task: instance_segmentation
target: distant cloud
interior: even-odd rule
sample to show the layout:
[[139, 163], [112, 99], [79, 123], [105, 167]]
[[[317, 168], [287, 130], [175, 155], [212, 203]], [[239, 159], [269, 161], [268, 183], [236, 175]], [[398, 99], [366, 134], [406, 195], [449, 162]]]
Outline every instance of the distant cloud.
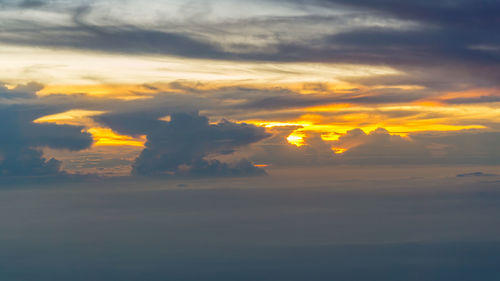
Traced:
[[[26, 113], [29, 105], [37, 110], [38, 115], [31, 117], [30, 121], [42, 116], [73, 109], [98, 110], [107, 113], [92, 117], [96, 121], [111, 128], [117, 133], [132, 136], [147, 135], [148, 142], [141, 156], [135, 161], [133, 172], [137, 174], [212, 175], [250, 174], [261, 171], [248, 162], [226, 163], [221, 158], [235, 160], [239, 154], [253, 162], [282, 166], [327, 165], [352, 164], [356, 165], [451, 164], [499, 165], [498, 143], [499, 133], [491, 131], [425, 132], [411, 133], [405, 138], [381, 128], [372, 132], [355, 129], [343, 134], [334, 131], [340, 138], [336, 141], [324, 141], [320, 132], [306, 131], [305, 146], [297, 147], [289, 144], [285, 138], [298, 126], [276, 127], [268, 130], [273, 134], [269, 137], [264, 128], [225, 121], [218, 124], [209, 123], [207, 117], [184, 113], [201, 111], [213, 120], [227, 118], [231, 120], [296, 120], [304, 114], [300, 104], [305, 107], [324, 104], [337, 103], [359, 104], [364, 107], [339, 108], [333, 111], [315, 113], [319, 125], [343, 122], [343, 117], [355, 114], [369, 114], [374, 120], [365, 120], [365, 126], [376, 124], [378, 119], [405, 120], [441, 119], [452, 122], [446, 112], [424, 111], [417, 108], [377, 110], [363, 109], [379, 103], [403, 103], [425, 97], [426, 93], [417, 90], [411, 93], [394, 89], [379, 89], [371, 91], [357, 91], [347, 94], [311, 94], [305, 95], [282, 89], [260, 89], [233, 87], [206, 90], [186, 88], [173, 93], [160, 91], [146, 99], [130, 100], [120, 100], [108, 97], [93, 97], [85, 95], [52, 95], [36, 98], [32, 93], [41, 87], [31, 83], [24, 91], [22, 87], [11, 89], [3, 88], [0, 92], [0, 97], [6, 103], [22, 107]], [[29, 130], [40, 142], [44, 139], [37, 135], [49, 130], [40, 124]], [[47, 139], [41, 146], [55, 145], [65, 134], [60, 130], [51, 141]], [[170, 122], [159, 120], [169, 114]], [[255, 144], [241, 152], [248, 144]], [[354, 128], [359, 123], [351, 122]], [[345, 150], [341, 155], [338, 149]]]
[[[0, 177], [5, 176], [24, 176], [47, 175], [56, 175], [61, 173], [60, 169], [61, 163], [55, 159], [45, 159], [42, 154], [40, 148], [44, 147], [48, 147], [56, 149], [77, 150], [88, 148], [92, 143], [92, 138], [90, 134], [82, 132], [83, 127], [63, 125], [43, 124], [36, 124], [32, 121], [49, 113], [55, 113], [59, 110], [57, 106], [43, 105], [37, 105], [29, 104], [0, 104], [0, 131], [2, 136], [0, 139]], [[35, 84], [24, 85], [11, 90], [4, 88], [0, 90], [0, 98], [21, 98], [36, 99], [33, 91], [37, 88]]]
[[33, 98], [35, 97], [35, 93], [39, 90], [43, 88], [43, 85], [38, 84], [33, 82], [25, 85], [19, 85], [12, 89], [9, 89], [0, 83], [0, 100], [3, 99], [14, 99]]
[[480, 172], [473, 172], [471, 173], [457, 174], [457, 177], [488, 177], [497, 176], [496, 174], [492, 174]]
[[[310, 133], [305, 139], [304, 145], [299, 148], [286, 143], [285, 137], [295, 128], [288, 129], [284, 128], [271, 139], [259, 144], [255, 154], [250, 159], [261, 162], [281, 166], [340, 165], [417, 165], [421, 164], [426, 165], [432, 164], [443, 165], [469, 164], [480, 165], [500, 165], [500, 153], [498, 146], [499, 133], [460, 131], [462, 132], [444, 132], [437, 134], [411, 134], [407, 137], [402, 137], [398, 135], [391, 135], [384, 127], [368, 133], [360, 129], [354, 129], [339, 137], [338, 141], [325, 141], [316, 133]], [[344, 153], [334, 153], [339, 149], [345, 149]]]
[[[138, 133], [144, 133], [148, 135], [148, 140], [143, 151], [133, 165], [133, 175], [163, 175], [186, 176], [230, 176], [264, 174], [264, 171], [246, 160], [242, 160], [232, 163], [225, 163], [216, 159], [208, 160], [208, 156], [232, 154], [238, 148], [260, 141], [268, 136], [264, 129], [251, 125], [234, 123], [224, 120], [216, 124], [209, 123], [207, 118], [196, 113], [175, 113], [170, 116], [169, 122], [152, 119], [148, 122], [146, 113], [142, 118], [133, 119], [127, 118], [126, 114], [122, 114], [123, 119], [117, 118], [112, 119], [102, 116], [96, 119], [112, 128], [118, 127], [121, 132]], [[145, 126], [139, 129], [143, 123]]]

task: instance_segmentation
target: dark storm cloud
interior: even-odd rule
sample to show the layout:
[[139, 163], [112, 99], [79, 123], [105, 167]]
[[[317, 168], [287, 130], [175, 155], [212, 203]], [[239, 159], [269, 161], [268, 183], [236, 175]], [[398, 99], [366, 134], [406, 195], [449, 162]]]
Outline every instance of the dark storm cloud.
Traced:
[[164, 175], [187, 176], [231, 176], [261, 174], [266, 173], [245, 159], [234, 163], [224, 163], [218, 160], [206, 160], [208, 156], [232, 154], [238, 148], [260, 141], [268, 136], [264, 129], [251, 125], [234, 123], [224, 120], [216, 124], [209, 123], [207, 118], [196, 113], [175, 113], [170, 116], [170, 122], [160, 121], [154, 118], [148, 120], [148, 116], [140, 115], [132, 115], [125, 118], [126, 114], [112, 116], [103, 116], [96, 118], [101, 122], [120, 132], [131, 134], [147, 134], [148, 139], [145, 148], [133, 165], [133, 174], [140, 175]]
[[[43, 124], [39, 124], [33, 123], [34, 120], [45, 115], [60, 112], [61, 109], [56, 106], [29, 104], [0, 104], [0, 130], [1, 134], [0, 143], [0, 176], [23, 176], [46, 175], [55, 175], [60, 174], [60, 167], [61, 163], [55, 159], [48, 160], [44, 158], [40, 149], [43, 147], [48, 147], [56, 149], [77, 150], [88, 148], [92, 142], [92, 138], [90, 134], [82, 132], [83, 127], [63, 125]], [[4, 88], [0, 90], [0, 98], [6, 97], [9, 99], [18, 98], [36, 99], [33, 90], [35, 88], [34, 84], [23, 86], [10, 90]]]

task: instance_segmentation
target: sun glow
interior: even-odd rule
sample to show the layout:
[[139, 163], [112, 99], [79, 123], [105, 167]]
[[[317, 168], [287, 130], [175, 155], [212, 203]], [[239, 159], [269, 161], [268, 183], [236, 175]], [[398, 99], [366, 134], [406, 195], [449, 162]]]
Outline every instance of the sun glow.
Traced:
[[89, 133], [92, 135], [94, 142], [94, 146], [126, 146], [143, 147], [146, 140], [146, 136], [133, 137], [124, 135], [117, 134], [109, 128], [104, 128], [94, 121], [91, 117], [105, 113], [101, 111], [77, 110], [71, 110], [66, 112], [45, 116], [37, 119], [33, 123], [51, 123], [61, 125], [66, 125], [81, 126], [85, 128], [84, 131]]
[[333, 150], [335, 154], [342, 154], [346, 152], [347, 150], [346, 148], [334, 147], [330, 148], [332, 149], [332, 152]]
[[102, 111], [80, 110], [72, 110], [56, 114], [44, 116], [33, 121], [35, 123], [52, 123], [60, 125], [66, 125], [85, 126], [86, 123], [92, 122], [90, 117], [105, 113]]
[[130, 146], [143, 147], [147, 137], [143, 136], [136, 138], [117, 134], [108, 128], [91, 128], [86, 131], [91, 133], [94, 139], [94, 146]]
[[288, 143], [292, 144], [298, 147], [305, 145], [305, 142], [304, 137], [307, 136], [303, 133], [299, 131], [294, 131], [294, 132], [290, 134], [287, 138]]
[[[73, 87], [79, 85], [83, 87], [102, 84], [146, 84], [162, 81], [166, 83], [181, 81], [198, 81], [204, 83], [220, 83], [244, 85], [253, 85], [258, 84], [270, 86], [296, 85], [304, 83], [312, 85], [328, 81], [337, 85], [335, 89], [352, 87], [346, 83], [341, 81], [343, 77], [368, 77], [374, 75], [397, 75], [399, 71], [391, 67], [349, 64], [289, 62], [264, 63], [260, 62], [215, 60], [190, 58], [183, 58], [165, 55], [132, 55], [126, 56], [100, 52], [80, 52], [73, 50], [66, 50], [38, 47], [25, 47], [0, 44], [0, 71], [3, 75], [1, 80], [10, 84], [18, 84], [27, 81], [37, 81], [45, 85], [54, 85], [52, 89], [48, 88], [43, 93], [52, 93], [54, 89], [58, 93], [74, 93]], [[108, 89], [89, 89], [94, 93], [99, 95], [115, 91]], [[45, 66], [29, 72], [25, 69], [31, 69], [35, 65]], [[305, 92], [311, 90], [300, 85], [298, 88]], [[74, 85], [72, 87], [56, 85]], [[121, 92], [125, 94], [135, 94], [128, 92]]]

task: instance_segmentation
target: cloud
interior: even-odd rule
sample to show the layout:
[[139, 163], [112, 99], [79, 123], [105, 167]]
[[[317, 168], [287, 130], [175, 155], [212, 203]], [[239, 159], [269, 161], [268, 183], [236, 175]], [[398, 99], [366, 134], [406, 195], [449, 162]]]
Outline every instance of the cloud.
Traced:
[[468, 104], [489, 103], [493, 103], [500, 102], [500, 96], [488, 95], [484, 95], [486, 96], [482, 96], [471, 98], [457, 98], [447, 99], [442, 102], [444, 102], [450, 104]]
[[43, 86], [37, 83], [32, 82], [25, 85], [19, 85], [12, 89], [8, 89], [5, 85], [0, 84], [0, 100], [3, 99], [26, 99], [35, 98], [35, 93], [43, 88]]
[[25, 23], [27, 29], [16, 31], [12, 33], [5, 32], [0, 41], [18, 44], [37, 45], [56, 47], [65, 47], [79, 49], [86, 49], [98, 51], [137, 54], [167, 54], [188, 57], [220, 58], [224, 55], [216, 45], [209, 42], [200, 36], [178, 32], [163, 31], [155, 29], [148, 29], [129, 24], [115, 25], [98, 25], [86, 22], [86, 18], [92, 11], [91, 6], [79, 6], [73, 10], [71, 25], [62, 27], [48, 26], [38, 26], [34, 23]]
[[478, 5], [476, 1], [472, 0], [433, 1], [429, 0], [419, 1], [409, 1], [387, 0], [374, 1], [366, 0], [317, 0], [312, 3], [326, 5], [337, 4], [364, 9], [365, 10], [378, 11], [387, 15], [399, 18], [415, 20], [449, 26], [482, 28], [494, 30], [494, 26], [490, 25], [498, 21], [497, 13], [500, 9], [500, 4], [496, 1], [485, 1]]
[[390, 135], [387, 130], [380, 128], [368, 134], [358, 129], [350, 131], [332, 144], [336, 146], [347, 148], [348, 150], [340, 156], [341, 162], [356, 164], [387, 164], [391, 165], [396, 164], [451, 164], [449, 165], [461, 164], [498, 165], [500, 157], [497, 147], [498, 140], [500, 139], [500, 133], [484, 132], [472, 132], [464, 131], [451, 133], [429, 134], [422, 133], [416, 134], [410, 134], [409, 137], [403, 137], [396, 135]]
[[[57, 11], [71, 19], [67, 22], [57, 21], [57, 25], [33, 17], [27, 18], [20, 12], [18, 16], [24, 20], [6, 18], [0, 36], [0, 42], [11, 44], [79, 49], [113, 53], [169, 55], [191, 58], [202, 58], [222, 60], [279, 62], [324, 62], [390, 66], [410, 75], [393, 76], [397, 83], [429, 86], [433, 89], [447, 87], [498, 86], [500, 67], [500, 37], [494, 28], [498, 23], [499, 4], [489, 0], [480, 5], [470, 0], [437, 2], [425, 1], [397, 1], [393, 0], [373, 1], [320, 0], [316, 1], [284, 0], [263, 1], [260, 5], [280, 5], [284, 2], [296, 4], [286, 8], [298, 10], [302, 16], [282, 15], [279, 10], [274, 14], [265, 15], [251, 14], [246, 17], [236, 18], [229, 14], [223, 14], [209, 19], [200, 16], [196, 20], [180, 13], [175, 19], [161, 20], [153, 15], [146, 20], [134, 10], [135, 0], [119, 6], [111, 6], [105, 1], [97, 1], [91, 6], [79, 6], [74, 3], [50, 2], [50, 9], [42, 7], [48, 19], [56, 16], [50, 12]], [[116, 17], [125, 13], [130, 17]], [[158, 6], [168, 12], [169, 8]], [[379, 77], [382, 83], [385, 77]], [[318, 5], [323, 13], [318, 12]]]
[[[90, 134], [82, 132], [83, 127], [76, 126], [45, 124], [37, 124], [32, 121], [47, 114], [57, 113], [60, 109], [56, 106], [29, 104], [0, 104], [0, 130], [2, 137], [0, 140], [0, 176], [23, 176], [46, 175], [56, 175], [61, 173], [60, 170], [61, 163], [55, 159], [48, 160], [44, 158], [40, 148], [47, 147], [56, 149], [77, 150], [88, 148], [92, 143], [92, 138]], [[30, 84], [25, 86], [20, 86], [12, 90], [4, 88], [0, 90], [0, 97], [11, 99], [20, 97], [27, 98], [36, 99], [33, 90], [37, 89], [36, 84]]]
[[256, 162], [268, 164], [275, 167], [290, 167], [288, 166], [305, 167], [323, 165], [334, 165], [335, 161], [331, 145], [322, 140], [320, 134], [310, 132], [304, 140], [304, 145], [299, 147], [292, 145], [287, 141], [287, 137], [292, 132], [300, 127], [290, 126], [285, 127], [276, 127], [270, 129], [272, 136], [256, 145], [253, 150], [250, 159]]
[[332, 92], [325, 94], [310, 94], [304, 95], [296, 92], [288, 91], [267, 91], [266, 96], [262, 97], [249, 95], [245, 96], [246, 100], [238, 105], [234, 106], [235, 108], [259, 110], [260, 109], [264, 110], [281, 109], [301, 108], [321, 105], [336, 104], [350, 104], [369, 105], [399, 103], [406, 103], [419, 100], [425, 98], [428, 94], [421, 91], [406, 92], [389, 88], [382, 91], [378, 90], [363, 92], [355, 92], [348, 94], [340, 94]]
[[391, 135], [385, 128], [379, 128], [371, 132], [367, 133], [360, 129], [352, 129], [335, 141], [326, 141], [322, 139], [320, 133], [314, 133], [308, 132], [304, 140], [304, 145], [299, 147], [292, 146], [286, 142], [286, 137], [297, 128], [292, 127], [288, 128], [275, 128], [273, 137], [257, 145], [255, 153], [250, 159], [259, 162], [279, 166], [308, 166], [353, 165], [457, 165], [465, 164], [476, 165], [500, 165], [500, 153], [497, 148], [500, 137], [500, 133], [468, 131], [432, 133], [417, 133], [411, 134], [407, 137], [402, 137], [398, 135]]
[[42, 1], [30, 0], [23, 0], [19, 5], [19, 7], [24, 8], [36, 8], [44, 6], [46, 3]]
[[457, 177], [493, 177], [498, 175], [492, 174], [481, 172], [473, 172], [471, 173], [457, 174]]
[[[56, 24], [18, 12], [19, 17], [14, 19], [6, 15], [0, 37], [0, 41], [7, 44], [77, 49], [136, 55], [148, 54], [239, 61], [284, 62], [319, 62], [390, 66], [408, 75], [396, 75], [391, 78], [395, 84], [420, 85], [435, 89], [498, 86], [500, 67], [500, 37], [495, 29], [500, 6], [492, 0], [479, 5], [471, 0], [456, 1], [420, 2], [387, 0], [381, 1], [328, 1], [270, 0], [259, 3], [265, 6], [288, 3], [287, 8], [300, 11], [301, 16], [282, 15], [279, 11], [266, 15], [251, 14], [245, 17], [235, 18], [229, 14], [193, 19], [181, 13], [173, 19], [163, 20], [154, 15], [149, 18], [133, 9], [137, 3], [131, 1], [123, 5], [112, 6], [104, 1], [95, 1], [92, 6], [77, 6], [82, 3], [49, 2], [50, 8], [40, 7], [47, 19], [57, 19]], [[67, 23], [57, 18], [54, 11], [66, 15]], [[372, 77], [372, 82], [383, 83], [387, 77]], [[159, 12], [173, 12], [164, 6], [158, 6]], [[345, 78], [359, 82], [366, 78]], [[116, 17], [125, 14], [130, 17]], [[318, 4], [322, 12], [318, 12]]]
[[119, 115], [102, 116], [97, 118], [100, 122], [125, 133], [132, 134], [142, 133], [147, 134], [147, 142], [144, 149], [133, 165], [133, 175], [164, 175], [187, 176], [229, 176], [262, 174], [266, 173], [245, 159], [232, 163], [224, 163], [216, 159], [207, 159], [207, 157], [219, 155], [230, 155], [238, 148], [257, 142], [269, 136], [263, 128], [247, 124], [239, 124], [224, 120], [215, 124], [209, 123], [208, 118], [200, 116], [196, 113], [175, 113], [170, 115], [170, 121], [160, 121], [156, 119], [147, 120], [147, 115], [140, 115], [142, 118], [133, 118], [138, 115], [133, 114], [129, 117], [125, 114]]
[[[201, 112], [212, 120], [227, 118], [231, 120], [261, 120], [282, 122], [286, 120], [308, 120], [302, 107], [326, 104], [343, 104], [362, 105], [358, 107], [340, 108], [327, 112], [308, 110], [313, 115], [313, 125], [326, 125], [339, 124], [342, 128], [369, 127], [375, 126], [380, 122], [401, 126], [407, 122], [422, 122], [422, 129], [426, 128], [425, 121], [443, 120], [444, 124], [473, 125], [483, 124], [491, 128], [496, 124], [493, 120], [476, 120], [472, 116], [455, 121], [449, 113], [429, 109], [392, 107], [385, 109], [375, 108], [381, 104], [401, 104], [427, 98], [428, 92], [424, 90], [405, 90], [388, 88], [371, 90], [357, 90], [347, 93], [302, 94], [281, 88], [262, 89], [238, 87], [225, 87], [207, 90], [171, 85], [165, 90], [157, 86], [157, 93], [144, 99], [132, 100], [122, 100], [106, 97], [93, 97], [85, 95], [53, 95], [37, 98], [13, 98], [16, 91], [19, 96], [28, 95], [18, 89], [3, 89], [6, 102], [35, 106], [39, 114], [30, 118], [33, 120], [41, 116], [76, 109], [105, 111], [105, 114], [93, 117], [95, 121], [111, 128], [119, 134], [133, 136], [148, 135], [150, 141], [147, 148], [135, 163], [134, 174], [146, 174], [149, 168], [153, 174], [198, 175], [208, 174], [223, 175], [245, 170], [242, 161], [239, 165], [224, 163], [223, 157], [234, 161], [239, 154], [255, 163], [280, 166], [324, 165], [352, 164], [356, 165], [431, 164], [496, 164], [500, 156], [494, 150], [500, 136], [494, 132], [469, 131], [432, 133], [413, 133], [406, 137], [390, 134], [385, 128], [371, 132], [364, 132], [359, 129], [348, 132], [337, 141], [323, 141], [321, 134], [329, 133], [306, 131], [305, 146], [295, 147], [286, 142], [286, 137], [298, 127], [272, 128], [272, 137], [256, 139], [247, 143], [229, 143], [229, 154], [207, 146], [207, 143], [217, 143], [215, 124], [205, 123], [205, 117], [188, 115], [200, 122], [192, 128], [206, 139], [200, 138], [199, 142], [194, 142], [177, 126], [171, 127], [177, 122], [184, 123], [189, 119], [177, 119], [171, 124], [160, 119], [166, 115], [183, 116], [184, 112]], [[166, 141], [173, 147], [172, 143], [184, 143], [185, 158], [177, 156], [171, 151], [163, 150]], [[370, 116], [359, 121], [344, 118], [357, 115]], [[194, 156], [188, 156], [197, 147], [207, 147]], [[345, 154], [335, 153], [331, 147], [346, 149]], [[54, 144], [57, 140], [47, 140], [43, 145]], [[166, 163], [175, 156], [181, 160]], [[154, 162], [154, 155], [160, 155], [157, 160], [161, 165]], [[249, 131], [255, 133], [252, 126], [248, 126]], [[36, 129], [29, 129], [35, 134], [39, 134]], [[233, 137], [239, 136], [240, 132], [235, 131]], [[248, 169], [254, 167], [247, 162]], [[178, 134], [178, 138], [170, 137]], [[253, 143], [252, 147], [244, 147]], [[170, 92], [172, 88], [177, 92]]]
[[340, 162], [348, 164], [366, 164], [370, 165], [385, 164], [421, 164], [431, 158], [431, 153], [421, 143], [415, 142], [410, 139], [395, 135], [390, 135], [386, 129], [379, 128], [367, 134], [360, 129], [356, 129], [349, 131], [344, 135], [340, 137], [338, 141], [332, 142], [333, 146], [348, 149], [345, 153], [338, 155]]

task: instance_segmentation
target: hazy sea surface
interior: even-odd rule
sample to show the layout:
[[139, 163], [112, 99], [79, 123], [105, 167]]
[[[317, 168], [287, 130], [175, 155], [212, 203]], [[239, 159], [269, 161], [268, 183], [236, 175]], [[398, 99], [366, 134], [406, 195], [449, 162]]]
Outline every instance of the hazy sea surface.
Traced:
[[385, 167], [375, 169], [344, 167], [332, 170], [325, 169], [271, 170], [268, 177], [209, 179], [178, 179], [174, 180], [134, 178], [108, 179], [89, 179], [85, 181], [50, 181], [3, 184], [0, 190], [0, 280], [16, 281], [161, 280], [454, 280], [500, 280], [500, 185], [496, 167], [403, 168]]

